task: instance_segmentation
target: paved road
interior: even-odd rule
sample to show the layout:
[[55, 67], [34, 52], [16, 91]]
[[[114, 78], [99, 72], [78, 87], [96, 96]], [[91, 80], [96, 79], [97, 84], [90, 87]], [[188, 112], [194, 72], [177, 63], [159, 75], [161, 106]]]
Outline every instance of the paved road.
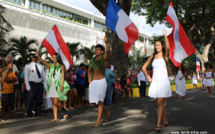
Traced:
[[[86, 108], [69, 111], [70, 119], [66, 121], [61, 121], [56, 123], [50, 124], [49, 122], [52, 118], [52, 113], [48, 113], [46, 116], [38, 117], [27, 118], [23, 117], [22, 113], [17, 113], [17, 118], [8, 120], [0, 124], [0, 134], [22, 134], [26, 133], [31, 134], [65, 134], [69, 133], [78, 134], [149, 134], [156, 134], [153, 130], [156, 124], [157, 118], [157, 107], [156, 100], [146, 97], [142, 98], [121, 99], [115, 104], [106, 107], [113, 113], [112, 120], [108, 123], [103, 123], [103, 126], [96, 128], [91, 128], [90, 125], [96, 120], [97, 114], [97, 107], [86, 107]], [[211, 98], [208, 98], [208, 94], [205, 90], [204, 92], [199, 88], [198, 91], [194, 91], [190, 90], [187, 91], [187, 98], [180, 100], [177, 99], [177, 94], [176, 96], [174, 92], [172, 98], [167, 99], [167, 105], [166, 105], [168, 121], [169, 121], [169, 126], [163, 129], [160, 133], [171, 134], [175, 133], [180, 132], [180, 134], [186, 131], [190, 134], [193, 132], [193, 134], [202, 133], [206, 132], [211, 134], [215, 134], [215, 97]], [[213, 96], [215, 96], [215, 92], [213, 92]], [[60, 117], [62, 117], [62, 113], [60, 113]]]

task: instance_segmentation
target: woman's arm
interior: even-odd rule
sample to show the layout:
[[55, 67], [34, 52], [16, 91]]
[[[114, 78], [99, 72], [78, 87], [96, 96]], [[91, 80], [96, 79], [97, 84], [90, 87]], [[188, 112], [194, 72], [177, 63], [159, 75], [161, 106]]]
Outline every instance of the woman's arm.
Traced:
[[166, 33], [166, 30], [164, 28], [163, 32], [165, 39], [165, 45], [166, 51], [165, 56], [168, 57], [169, 57], [169, 46], [170, 48], [169, 43]]
[[49, 68], [50, 68], [52, 64], [50, 63], [45, 62], [39, 55], [37, 50], [35, 54], [37, 56], [41, 63], [48, 67]]
[[151, 62], [153, 58], [153, 55], [151, 55], [143, 66], [142, 69], [143, 72], [149, 82], [153, 81], [152, 80], [152, 78], [150, 76], [150, 74], [149, 76], [146, 70], [147, 67]]
[[60, 91], [63, 91], [64, 87], [63, 89], [65, 77], [65, 69], [64, 65], [61, 65], [62, 70], [61, 75], [61, 84]]

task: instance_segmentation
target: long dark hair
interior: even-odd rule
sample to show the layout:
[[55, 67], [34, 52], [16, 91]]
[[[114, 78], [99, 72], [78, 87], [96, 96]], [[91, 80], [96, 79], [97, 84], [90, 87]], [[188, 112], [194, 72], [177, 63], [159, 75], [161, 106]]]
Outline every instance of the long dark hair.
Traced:
[[56, 57], [57, 62], [62, 65], [64, 65], [62, 61], [61, 57], [59, 53], [54, 53], [53, 55], [57, 56]]
[[[160, 40], [156, 40], [154, 43], [155, 45], [156, 42], [160, 42], [162, 46], [162, 48], [163, 58], [166, 64], [167, 69], [168, 67], [168, 63], [165, 57], [166, 51], [165, 47], [164, 42]], [[154, 48], [153, 57], [151, 63], [152, 63], [155, 57], [155, 56], [158, 52], [157, 53], [155, 46]], [[167, 70], [168, 76], [169, 74], [170, 73], [168, 69]]]
[[[165, 47], [164, 42], [160, 40], [156, 40], [154, 43], [155, 45], [156, 42], [160, 42], [162, 46], [162, 51], [164, 60], [166, 63], [167, 65], [167, 62], [165, 58], [166, 51]], [[158, 52], [157, 53], [155, 46], [154, 48], [153, 56], [152, 63], [153, 61], [155, 56]]]
[[[181, 67], [182, 74], [185, 74], [184, 68], [183, 64], [180, 65]], [[178, 74], [179, 67], [177, 67], [176, 70], [176, 74]]]

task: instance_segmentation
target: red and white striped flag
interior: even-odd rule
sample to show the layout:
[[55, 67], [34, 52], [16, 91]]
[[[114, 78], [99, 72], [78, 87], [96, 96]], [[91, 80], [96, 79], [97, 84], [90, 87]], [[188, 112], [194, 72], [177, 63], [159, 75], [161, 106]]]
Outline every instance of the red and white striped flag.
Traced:
[[52, 29], [45, 38], [42, 43], [42, 44], [47, 50], [52, 57], [54, 53], [59, 53], [64, 64], [66, 68], [66, 70], [68, 69], [71, 64], [72, 66], [73, 60], [72, 62], [72, 57], [70, 53], [70, 51], [67, 45], [63, 39], [56, 25], [54, 25], [54, 27]]
[[192, 44], [191, 43], [184, 30], [180, 23], [174, 10], [172, 2], [171, 1], [167, 12], [166, 19], [166, 21], [170, 23], [173, 27], [173, 29], [171, 33], [168, 37], [169, 42], [170, 46], [170, 57], [173, 63], [176, 67], [179, 67], [183, 59], [193, 54], [194, 53], [196, 53], [196, 51]]

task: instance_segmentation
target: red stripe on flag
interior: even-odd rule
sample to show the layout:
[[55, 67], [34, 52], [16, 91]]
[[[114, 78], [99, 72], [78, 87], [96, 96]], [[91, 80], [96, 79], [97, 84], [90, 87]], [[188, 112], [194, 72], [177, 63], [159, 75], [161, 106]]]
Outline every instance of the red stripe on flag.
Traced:
[[179, 21], [179, 40], [181, 44], [188, 56], [189, 56], [194, 53], [196, 53], [196, 51], [189, 39], [186, 34], [183, 28], [180, 23]]
[[50, 43], [49, 43], [45, 38], [41, 44], [46, 48], [50, 55], [52, 57], [54, 53], [57, 53]]
[[133, 23], [131, 23], [125, 30], [127, 34], [128, 38], [128, 43], [125, 43], [124, 41], [124, 47], [126, 55], [131, 49], [131, 47], [138, 38], [138, 34], [139, 34], [138, 30], [135, 24]]
[[56, 25], [51, 29], [54, 31], [56, 39], [62, 51], [62, 53], [63, 53], [70, 64], [71, 65], [72, 65], [72, 61], [73, 63], [69, 49], [67, 45], [63, 39]]

